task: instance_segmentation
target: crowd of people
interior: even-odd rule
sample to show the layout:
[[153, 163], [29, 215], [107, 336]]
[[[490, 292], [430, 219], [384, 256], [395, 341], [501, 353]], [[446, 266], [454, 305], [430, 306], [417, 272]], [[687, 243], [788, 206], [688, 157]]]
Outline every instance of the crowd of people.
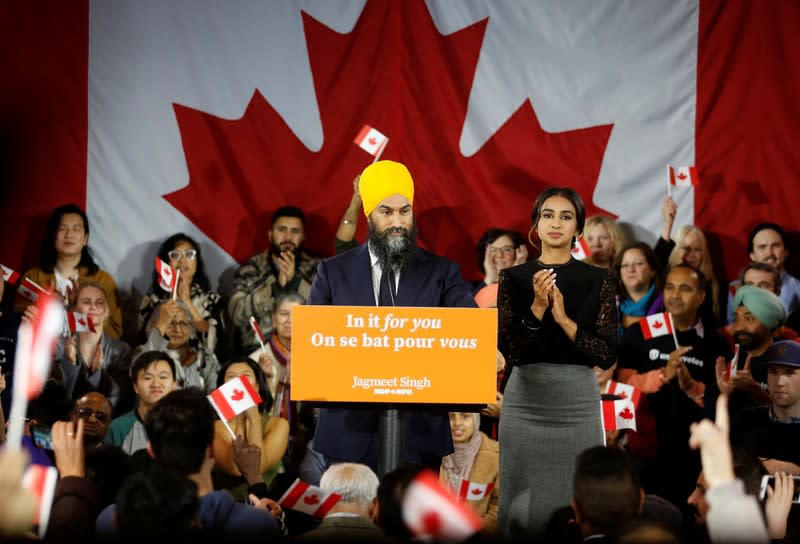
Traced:
[[[587, 217], [581, 196], [567, 187], [548, 188], [534, 199], [528, 235], [491, 225], [477, 242], [476, 260], [484, 277], [469, 285], [453, 262], [418, 247], [412, 174], [400, 163], [378, 160], [353, 181], [354, 192], [335, 235], [335, 256], [323, 259], [304, 250], [305, 218], [301, 209], [286, 205], [272, 213], [267, 247], [236, 270], [230, 298], [215, 291], [206, 271], [201, 244], [183, 232], [166, 237], [155, 255], [179, 274], [171, 291], [162, 288], [157, 270], [135, 316], [123, 316], [115, 280], [97, 264], [89, 246], [90, 225], [86, 213], [73, 203], [56, 208], [47, 220], [38, 263], [20, 276], [59, 296], [67, 309], [89, 317], [93, 327], [65, 331], [56, 346], [51, 373], [40, 395], [28, 404], [22, 457], [7, 449], [0, 453], [1, 534], [20, 536], [32, 529], [13, 512], [28, 512], [26, 499], [14, 499], [25, 462], [58, 467], [59, 474], [46, 539], [69, 539], [261, 535], [279, 539], [406, 540], [414, 536], [403, 518], [403, 491], [421, 471], [430, 470], [483, 521], [475, 540], [535, 539], [564, 542], [708, 542], [795, 541], [800, 535], [793, 504], [793, 475], [800, 475], [800, 281], [785, 270], [789, 249], [783, 227], [767, 222], [755, 224], [747, 242], [750, 262], [732, 283], [715, 274], [704, 232], [694, 225], [681, 226], [672, 237], [677, 206], [669, 196], [662, 207], [663, 227], [655, 246], [631, 239], [611, 217]], [[477, 412], [450, 412], [427, 405], [402, 409], [405, 438], [397, 467], [384, 467], [378, 431], [381, 410], [372, 405], [316, 405], [291, 399], [292, 308], [301, 304], [336, 305], [498, 308], [496, 401]], [[36, 320], [37, 308], [29, 290], [0, 281], [0, 297], [14, 302], [0, 310], [0, 393], [3, 417], [8, 417], [13, 389], [16, 333], [22, 320]], [[637, 430], [603, 431], [600, 400], [610, 380], [633, 386], [642, 393], [636, 411]], [[297, 478], [343, 497], [321, 521], [283, 508], [276, 502]], [[205, 395], [239, 377], [250, 382], [264, 402], [222, 422]], [[651, 334], [648, 316], [667, 315], [671, 335]], [[356, 241], [358, 214], [364, 212], [369, 230], [365, 243]], [[579, 261], [573, 250], [582, 237], [590, 255]], [[48, 445], [36, 439], [37, 432], [51, 437]]]

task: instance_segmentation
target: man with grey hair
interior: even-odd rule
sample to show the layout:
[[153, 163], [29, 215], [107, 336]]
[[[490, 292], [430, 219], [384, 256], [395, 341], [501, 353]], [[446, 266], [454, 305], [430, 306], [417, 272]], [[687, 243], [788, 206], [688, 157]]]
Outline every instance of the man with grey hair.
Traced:
[[301, 536], [300, 540], [314, 540], [371, 541], [383, 538], [383, 533], [373, 522], [377, 514], [377, 492], [379, 480], [370, 467], [356, 463], [338, 463], [329, 467], [321, 477], [320, 488], [325, 491], [331, 491], [341, 495], [341, 499], [334, 505], [317, 528]]

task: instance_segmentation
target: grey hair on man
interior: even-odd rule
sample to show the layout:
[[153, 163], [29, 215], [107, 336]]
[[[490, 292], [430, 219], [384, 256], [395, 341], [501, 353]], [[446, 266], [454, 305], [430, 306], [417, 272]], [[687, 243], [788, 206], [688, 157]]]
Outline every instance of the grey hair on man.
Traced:
[[371, 468], [365, 465], [357, 463], [338, 463], [329, 467], [323, 474], [320, 481], [320, 488], [325, 491], [333, 491], [342, 497], [337, 507], [346, 505], [359, 510], [359, 515], [367, 515], [376, 498], [379, 482], [378, 478]]

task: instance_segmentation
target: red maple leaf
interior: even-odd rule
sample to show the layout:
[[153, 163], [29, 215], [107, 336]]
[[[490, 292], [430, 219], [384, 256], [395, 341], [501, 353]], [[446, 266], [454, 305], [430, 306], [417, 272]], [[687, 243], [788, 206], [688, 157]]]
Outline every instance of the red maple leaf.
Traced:
[[437, 535], [442, 526], [442, 522], [440, 517], [437, 512], [433, 511], [427, 511], [422, 517], [422, 525], [424, 534], [431, 535]]
[[231, 395], [231, 400], [236, 401], [241, 401], [244, 397], [244, 392], [238, 389], [234, 389], [232, 394]]
[[78, 324], [80, 324], [82, 326], [86, 325], [86, 321], [82, 318], [78, 320]]
[[621, 391], [615, 394], [622, 399], [627, 399], [628, 397], [626, 392], [625, 391]]
[[476, 488], [471, 491], [472, 494], [476, 495], [476, 496], [481, 494], [484, 491], [481, 489]]
[[319, 503], [319, 499], [317, 494], [311, 494], [309, 495], [308, 495], [303, 498], [303, 502], [308, 505], [313, 505]]
[[628, 406], [627, 406], [617, 415], [622, 418], [628, 420], [632, 420], [635, 416]]
[[679, 172], [681, 173], [677, 174], [677, 177], [682, 180], [686, 178], [687, 177], [685, 173], [683, 172]]
[[486, 228], [498, 225], [528, 232], [531, 205], [537, 194], [548, 185], [570, 185], [581, 193], [587, 205], [587, 215], [598, 212], [591, 199], [612, 125], [552, 133], [542, 130], [531, 103], [526, 100], [484, 146], [471, 157], [464, 157], [458, 149], [474, 74], [487, 23], [485, 19], [446, 37], [438, 33], [423, 0], [391, 0], [367, 3], [351, 34], [336, 33], [303, 12], [303, 21], [324, 139], [320, 152], [309, 151], [256, 90], [241, 119], [231, 121], [180, 105], [174, 106], [182, 138], [190, 178], [188, 186], [164, 197], [239, 262], [264, 249], [269, 215], [276, 207], [294, 202], [306, 211], [306, 245], [316, 253], [331, 254], [335, 229], [352, 192], [352, 180], [373, 158], [351, 142], [366, 122], [391, 138], [381, 158], [405, 162], [415, 180], [415, 209], [421, 245], [458, 261], [468, 278], [479, 273], [473, 257], [475, 243]]
[[661, 328], [663, 325], [663, 323], [659, 321], [654, 321], [652, 324], [652, 328], [657, 329]]

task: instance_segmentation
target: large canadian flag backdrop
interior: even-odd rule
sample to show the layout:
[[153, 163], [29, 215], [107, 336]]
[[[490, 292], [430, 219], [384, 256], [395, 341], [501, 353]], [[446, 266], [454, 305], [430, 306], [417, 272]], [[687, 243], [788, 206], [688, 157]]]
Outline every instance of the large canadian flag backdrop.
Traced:
[[0, 43], [7, 57], [0, 80], [2, 204], [5, 233], [0, 249], [0, 261], [21, 270], [34, 265], [46, 215], [55, 206], [69, 201], [85, 205], [91, 222], [91, 245], [101, 266], [113, 274], [122, 289], [146, 290], [157, 245], [173, 232], [185, 231], [200, 238], [213, 280], [267, 245], [268, 216], [280, 205], [297, 204], [307, 212], [307, 247], [322, 255], [332, 254], [335, 228], [351, 196], [352, 180], [373, 158], [352, 143], [362, 126], [369, 124], [390, 138], [382, 157], [407, 163], [416, 183], [415, 207], [422, 245], [459, 261], [467, 278], [478, 277], [473, 248], [484, 228], [501, 225], [527, 233], [531, 203], [545, 186], [570, 185], [581, 192], [590, 213], [612, 214], [650, 242], [659, 230], [667, 164], [697, 165], [701, 185], [673, 190], [680, 209], [676, 225], [693, 222], [708, 232], [717, 261], [731, 277], [746, 260], [745, 240], [748, 229], [764, 218], [798, 230], [796, 187], [800, 165], [796, 144], [800, 136], [800, 72], [795, 67], [800, 50], [800, 4], [791, 0], [769, 2], [677, 1], [513, 1], [331, 0], [286, 2], [143, 0], [133, 2], [5, 3], [0, 13]]

